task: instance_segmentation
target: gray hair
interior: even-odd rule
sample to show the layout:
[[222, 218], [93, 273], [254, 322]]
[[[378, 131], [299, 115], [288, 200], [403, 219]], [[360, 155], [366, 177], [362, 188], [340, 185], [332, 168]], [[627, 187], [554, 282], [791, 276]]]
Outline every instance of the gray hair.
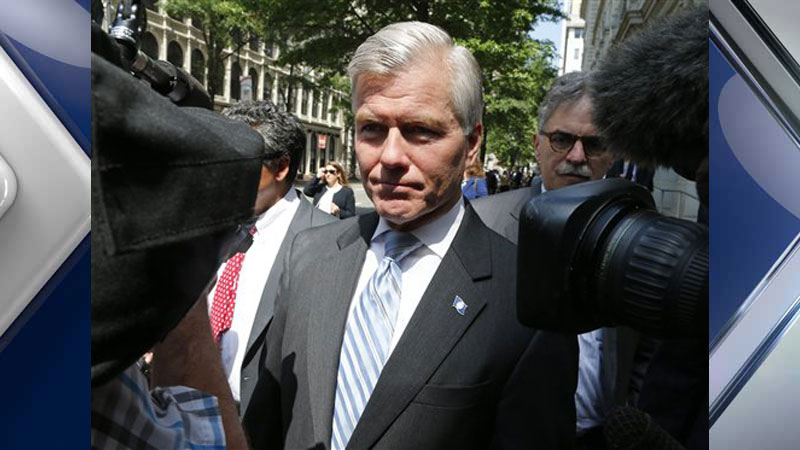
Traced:
[[562, 105], [576, 102], [589, 93], [589, 73], [577, 71], [565, 74], [555, 79], [539, 107], [538, 116], [538, 132], [543, 131], [545, 125], [557, 108]]
[[447, 51], [447, 68], [450, 74], [451, 92], [451, 101], [454, 113], [465, 135], [471, 134], [476, 124], [482, 122], [483, 104], [481, 75], [479, 66], [473, 55], [465, 47], [456, 45], [450, 36], [442, 29], [436, 26], [421, 22], [401, 22], [388, 25], [370, 37], [358, 47], [348, 67], [352, 90], [355, 94], [359, 76], [366, 74], [392, 75], [410, 67], [422, 57], [431, 55], [438, 51]]

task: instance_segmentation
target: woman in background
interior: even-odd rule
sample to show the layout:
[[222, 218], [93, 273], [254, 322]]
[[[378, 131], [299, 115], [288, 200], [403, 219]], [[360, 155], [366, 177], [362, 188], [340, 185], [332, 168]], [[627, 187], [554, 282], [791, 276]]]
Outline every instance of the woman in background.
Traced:
[[313, 197], [313, 203], [316, 207], [325, 212], [343, 219], [354, 216], [355, 214], [355, 198], [353, 190], [349, 186], [343, 168], [337, 161], [329, 161], [324, 167], [319, 169], [317, 173], [305, 188], [303, 192], [306, 196]]
[[482, 165], [479, 159], [475, 157], [475, 160], [467, 165], [464, 175], [464, 179], [462, 183], [462, 192], [467, 199], [474, 199], [488, 195], [487, 182]]

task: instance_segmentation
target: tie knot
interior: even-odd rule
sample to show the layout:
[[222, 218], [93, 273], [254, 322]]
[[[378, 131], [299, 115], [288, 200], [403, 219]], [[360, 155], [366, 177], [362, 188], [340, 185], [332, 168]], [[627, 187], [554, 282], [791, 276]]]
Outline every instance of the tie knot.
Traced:
[[391, 230], [386, 233], [384, 249], [385, 251], [384, 255], [399, 263], [399, 261], [412, 252], [421, 245], [418, 239], [410, 233]]

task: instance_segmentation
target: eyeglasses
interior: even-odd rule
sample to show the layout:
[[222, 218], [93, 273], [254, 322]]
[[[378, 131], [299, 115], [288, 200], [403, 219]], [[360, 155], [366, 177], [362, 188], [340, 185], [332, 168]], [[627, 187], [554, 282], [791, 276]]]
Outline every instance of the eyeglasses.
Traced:
[[592, 158], [602, 156], [606, 151], [605, 143], [601, 137], [597, 136], [581, 136], [575, 135], [561, 131], [547, 132], [540, 132], [540, 134], [545, 136], [549, 139], [551, 148], [558, 153], [567, 152], [571, 151], [574, 146], [575, 142], [581, 140], [584, 153], [587, 158]]
[[331, 174], [336, 175], [337, 173], [337, 171], [335, 170], [331, 170], [323, 169], [322, 172], [326, 174]]

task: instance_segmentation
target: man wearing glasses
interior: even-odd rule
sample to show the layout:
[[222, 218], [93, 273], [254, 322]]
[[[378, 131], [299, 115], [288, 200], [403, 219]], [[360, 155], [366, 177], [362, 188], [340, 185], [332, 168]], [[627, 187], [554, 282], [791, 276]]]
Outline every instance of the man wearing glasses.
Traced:
[[[533, 137], [536, 157], [542, 174], [532, 180], [530, 190], [522, 189], [476, 200], [472, 204], [485, 224], [516, 244], [518, 240], [519, 215], [523, 206], [531, 197], [547, 191], [586, 181], [602, 179], [613, 163], [613, 156], [606, 148], [592, 121], [593, 107], [588, 92], [588, 73], [572, 72], [557, 78], [540, 106], [538, 121], [538, 134]], [[606, 449], [603, 439], [602, 428], [606, 413], [612, 406], [635, 403], [646, 367], [646, 350], [637, 333], [627, 328], [606, 328], [579, 335], [579, 368], [578, 385], [575, 397], [577, 422], [577, 449]]]
[[557, 78], [540, 106], [538, 120], [538, 134], [533, 136], [536, 157], [542, 174], [532, 180], [530, 190], [520, 189], [474, 201], [473, 205], [485, 224], [517, 244], [519, 214], [523, 205], [533, 196], [554, 189], [581, 182], [602, 179], [613, 163], [613, 156], [607, 151], [592, 122], [592, 106], [588, 91], [588, 74], [583, 72], [572, 72]]

